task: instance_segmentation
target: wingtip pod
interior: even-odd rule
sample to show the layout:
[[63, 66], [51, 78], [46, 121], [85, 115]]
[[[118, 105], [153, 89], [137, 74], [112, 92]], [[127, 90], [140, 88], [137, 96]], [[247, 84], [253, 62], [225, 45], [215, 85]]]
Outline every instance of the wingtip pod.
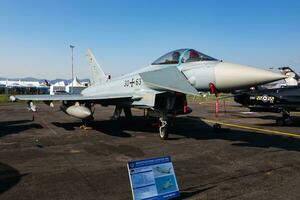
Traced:
[[240, 89], [268, 83], [287, 78], [286, 77], [286, 76], [281, 74], [266, 70], [252, 67], [248, 66], [228, 63], [221, 62], [223, 63], [218, 64], [215, 69], [216, 85], [217, 88], [222, 90], [223, 89]]

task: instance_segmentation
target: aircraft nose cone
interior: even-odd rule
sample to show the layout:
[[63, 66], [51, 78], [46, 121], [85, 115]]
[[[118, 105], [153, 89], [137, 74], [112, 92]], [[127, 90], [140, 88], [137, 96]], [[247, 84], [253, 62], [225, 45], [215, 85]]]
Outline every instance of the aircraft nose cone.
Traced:
[[216, 82], [215, 86], [221, 91], [223, 90], [240, 89], [246, 88], [271, 82], [286, 78], [286, 76], [281, 74], [265, 70], [243, 65], [221, 62], [215, 68], [215, 76]]

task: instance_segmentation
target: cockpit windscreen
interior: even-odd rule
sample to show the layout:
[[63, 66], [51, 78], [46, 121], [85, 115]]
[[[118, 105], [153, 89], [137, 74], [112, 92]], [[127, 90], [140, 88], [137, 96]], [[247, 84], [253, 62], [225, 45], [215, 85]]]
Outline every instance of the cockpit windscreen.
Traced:
[[182, 58], [182, 63], [194, 62], [203, 61], [216, 61], [217, 59], [211, 57], [197, 51], [192, 49], [191, 49], [187, 51], [186, 51]]
[[178, 64], [179, 62], [179, 60], [181, 56], [186, 50], [187, 49], [178, 49], [180, 50], [176, 50], [168, 53], [162, 56], [152, 63], [152, 65], [156, 65], [173, 64]]
[[202, 61], [216, 61], [217, 59], [211, 57], [192, 49], [180, 49], [168, 53], [159, 58], [151, 64], [153, 65], [157, 65], [174, 64], [179, 64], [180, 62], [180, 58], [182, 58], [181, 61], [181, 63], [195, 62]]

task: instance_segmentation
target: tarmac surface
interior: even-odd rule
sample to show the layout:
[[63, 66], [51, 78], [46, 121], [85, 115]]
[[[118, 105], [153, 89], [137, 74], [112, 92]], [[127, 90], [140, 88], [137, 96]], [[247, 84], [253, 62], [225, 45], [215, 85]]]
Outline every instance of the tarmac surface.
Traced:
[[[285, 127], [276, 126], [274, 120], [280, 115], [267, 113], [249, 113], [247, 109], [230, 102], [226, 107], [227, 112], [220, 112], [217, 119], [214, 114], [213, 104], [205, 102], [201, 105], [195, 102], [190, 102], [193, 112], [186, 116], [181, 116], [176, 119], [174, 127], [170, 131], [170, 139], [166, 141], [160, 140], [157, 131], [157, 127], [145, 120], [141, 111], [134, 110], [135, 117], [131, 120], [123, 118], [116, 121], [109, 120], [114, 108], [96, 106], [95, 120], [92, 124], [93, 130], [85, 131], [80, 129], [81, 122], [59, 111], [58, 106], [52, 109], [42, 103], [37, 105], [38, 111], [35, 115], [35, 121], [31, 121], [31, 113], [27, 111], [25, 103], [14, 103], [0, 104], [0, 199], [119, 199], [123, 200], [132, 198], [128, 174], [126, 165], [127, 161], [169, 155], [171, 155], [182, 199], [300, 199], [300, 117], [294, 117], [293, 124]], [[220, 131], [215, 132], [212, 127], [215, 121], [226, 123]]]

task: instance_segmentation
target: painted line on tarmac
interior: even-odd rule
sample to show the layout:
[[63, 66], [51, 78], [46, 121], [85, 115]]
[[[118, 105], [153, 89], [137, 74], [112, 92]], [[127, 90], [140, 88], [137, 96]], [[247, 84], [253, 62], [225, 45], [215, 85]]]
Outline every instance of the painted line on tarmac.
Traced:
[[43, 120], [41, 120], [44, 125], [56, 136], [57, 136], [57, 132], [52, 128], [50, 127], [48, 123], [47, 124], [44, 117], [39, 117]]
[[233, 124], [217, 121], [205, 119], [200, 119], [203, 121], [207, 123], [213, 124], [217, 123], [225, 126], [239, 128], [244, 129], [257, 131], [262, 132], [264, 132], [271, 135], [279, 135], [292, 137], [296, 138], [300, 138], [300, 135], [292, 133], [280, 131], [265, 129], [260, 128], [252, 127], [241, 125]]
[[300, 116], [300, 113], [298, 112], [291, 112], [291, 115], [296, 116]]
[[211, 105], [215, 104], [215, 101], [205, 101], [197, 103], [200, 105], [207, 104], [213, 104]]

